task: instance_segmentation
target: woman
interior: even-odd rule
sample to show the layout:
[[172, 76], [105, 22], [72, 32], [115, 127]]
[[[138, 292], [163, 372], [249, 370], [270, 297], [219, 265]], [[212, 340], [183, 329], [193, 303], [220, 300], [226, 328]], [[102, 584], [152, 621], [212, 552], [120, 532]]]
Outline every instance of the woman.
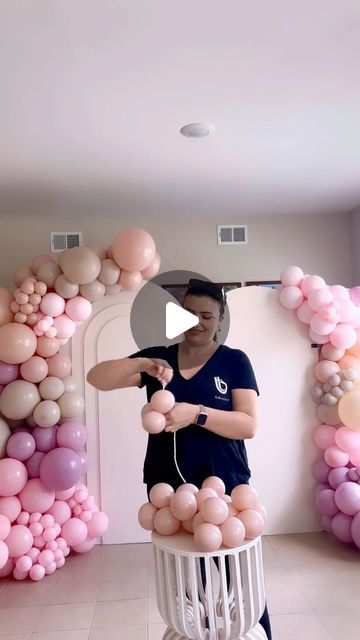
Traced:
[[[165, 385], [174, 394], [176, 401], [174, 408], [166, 415], [166, 427], [162, 433], [149, 436], [144, 468], [144, 480], [149, 491], [153, 485], [159, 482], [166, 482], [176, 488], [184, 482], [191, 482], [200, 487], [205, 478], [212, 475], [222, 477], [228, 494], [237, 484], [248, 483], [251, 473], [249, 468], [244, 440], [255, 436], [257, 425], [257, 404], [258, 388], [250, 361], [244, 352], [219, 344], [216, 340], [224, 314], [226, 301], [221, 289], [209, 281], [190, 280], [183, 304], [185, 309], [198, 317], [199, 323], [185, 333], [184, 342], [166, 347], [149, 347], [119, 360], [102, 362], [89, 371], [87, 381], [98, 389], [105, 390], [135, 386], [142, 387], [146, 385], [148, 399]], [[271, 640], [271, 632], [268, 614], [266, 608], [260, 622]]]

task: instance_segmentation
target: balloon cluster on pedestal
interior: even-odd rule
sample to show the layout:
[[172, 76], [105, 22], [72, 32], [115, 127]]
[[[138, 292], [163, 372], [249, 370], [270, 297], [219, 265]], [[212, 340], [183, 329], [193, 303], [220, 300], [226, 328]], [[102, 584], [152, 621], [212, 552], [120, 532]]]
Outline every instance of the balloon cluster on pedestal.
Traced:
[[81, 481], [87, 469], [86, 447], [86, 427], [80, 420], [84, 407], [84, 400], [71, 373], [71, 359], [60, 348], [74, 335], [77, 325], [91, 317], [92, 303], [103, 297], [124, 290], [136, 290], [146, 278], [152, 278], [158, 271], [161, 262], [153, 239], [144, 229], [128, 228], [118, 234], [107, 251], [95, 246], [82, 246], [63, 251], [57, 263], [51, 255], [36, 256], [30, 266], [19, 269], [13, 278], [17, 289], [12, 293], [0, 286], [0, 577], [12, 574], [18, 580], [29, 578], [39, 580], [62, 566], [71, 549], [80, 553], [90, 550], [107, 529], [109, 524], [107, 515], [99, 510], [92, 495]]
[[233, 548], [241, 545], [245, 539], [250, 540], [262, 534], [266, 515], [265, 507], [260, 504], [257, 493], [253, 487], [245, 484], [236, 486], [230, 496], [225, 494], [225, 486], [222, 480], [214, 475], [204, 481], [200, 489], [191, 483], [184, 483], [175, 491], [168, 483], [159, 483], [153, 486], [149, 495], [150, 501], [141, 506], [138, 515], [139, 524], [145, 529], [157, 531], [160, 535], [173, 535], [182, 529], [193, 535], [196, 548], [201, 551], [210, 552], [218, 550], [222, 545]]
[[320, 514], [324, 528], [343, 542], [353, 543], [360, 548], [360, 287], [346, 288], [340, 285], [328, 286], [319, 275], [304, 275], [299, 267], [292, 266], [284, 269], [281, 274], [280, 303], [288, 309], [293, 309], [299, 320], [309, 326], [309, 339], [321, 347], [319, 360], [314, 369], [315, 382], [310, 393], [317, 406], [317, 416], [320, 423], [315, 430], [313, 439], [323, 454], [315, 463], [313, 471], [317, 484], [315, 488], [315, 504]]

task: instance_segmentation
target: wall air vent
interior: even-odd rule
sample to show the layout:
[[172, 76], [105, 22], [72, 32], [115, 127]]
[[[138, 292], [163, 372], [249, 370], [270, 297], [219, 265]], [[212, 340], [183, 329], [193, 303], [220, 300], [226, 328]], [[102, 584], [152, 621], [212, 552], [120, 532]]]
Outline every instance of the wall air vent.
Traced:
[[50, 232], [50, 249], [51, 253], [56, 253], [68, 249], [82, 245], [82, 232]]
[[247, 225], [217, 225], [217, 245], [248, 245], [248, 229]]

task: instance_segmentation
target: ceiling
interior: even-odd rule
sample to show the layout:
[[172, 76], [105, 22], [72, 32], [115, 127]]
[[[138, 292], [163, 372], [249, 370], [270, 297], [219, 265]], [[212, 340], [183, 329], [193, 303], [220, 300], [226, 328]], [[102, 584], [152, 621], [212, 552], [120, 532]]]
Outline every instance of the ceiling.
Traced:
[[[104, 0], [0, 0], [0, 215], [85, 216], [96, 218], [121, 214], [239, 216], [349, 212], [360, 203], [360, 0]], [[179, 130], [185, 123], [207, 121], [216, 127], [216, 133], [208, 138], [192, 140], [180, 135]]]

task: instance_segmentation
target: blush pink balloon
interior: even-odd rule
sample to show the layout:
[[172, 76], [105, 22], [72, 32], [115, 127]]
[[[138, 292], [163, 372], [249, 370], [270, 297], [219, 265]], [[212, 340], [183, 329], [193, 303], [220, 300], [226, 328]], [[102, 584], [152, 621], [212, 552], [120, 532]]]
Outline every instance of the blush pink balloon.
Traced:
[[208, 552], [213, 552], [219, 549], [222, 543], [222, 536], [220, 528], [216, 525], [204, 522], [204, 523], [199, 525], [194, 531], [194, 543], [196, 548], [201, 551]]
[[65, 302], [64, 298], [56, 293], [52, 292], [53, 293], [46, 293], [42, 298], [40, 304], [40, 309], [42, 313], [46, 316], [50, 316], [54, 318], [64, 313], [65, 307]]
[[48, 366], [46, 360], [40, 356], [35, 355], [25, 362], [21, 364], [20, 369], [21, 376], [26, 380], [33, 383], [38, 383], [45, 379], [48, 373]]
[[198, 512], [194, 517], [192, 523], [193, 527], [193, 531], [195, 531], [196, 528], [205, 522], [200, 512]]
[[9, 556], [14, 558], [26, 554], [33, 545], [33, 536], [29, 528], [23, 525], [15, 525], [12, 526], [9, 534], [5, 540], [9, 550]]
[[305, 297], [308, 297], [311, 291], [318, 289], [324, 288], [326, 285], [324, 279], [319, 276], [315, 275], [306, 275], [303, 279], [300, 286], [303, 293]]
[[35, 538], [42, 535], [43, 531], [43, 527], [40, 522], [32, 522], [29, 526], [29, 528], [31, 532], [34, 537]]
[[28, 475], [25, 465], [21, 461], [10, 458], [5, 458], [0, 461], [0, 496], [5, 497], [9, 497], [14, 496], [20, 492], [24, 487], [26, 483]]
[[319, 312], [315, 312], [312, 316], [310, 322], [310, 327], [312, 331], [321, 336], [328, 336], [335, 329], [336, 325], [334, 322], [329, 322], [322, 318]]
[[57, 377], [61, 379], [67, 377], [71, 372], [71, 368], [72, 366], [70, 357], [62, 353], [58, 353], [48, 359], [48, 375]]
[[158, 509], [150, 503], [144, 503], [140, 508], [138, 514], [138, 520], [141, 527], [146, 530], [152, 531], [154, 528], [154, 518], [156, 513]]
[[161, 261], [160, 254], [156, 253], [153, 259], [150, 263], [148, 267], [141, 271], [142, 276], [147, 279], [152, 278], [157, 274], [160, 268]]
[[330, 341], [333, 346], [338, 349], [348, 349], [352, 347], [356, 342], [357, 336], [356, 332], [354, 328], [347, 324], [340, 323], [336, 327], [330, 334]]
[[310, 308], [314, 311], [319, 311], [323, 305], [327, 305], [333, 302], [333, 296], [329, 288], [322, 288], [320, 289], [316, 289], [311, 291], [308, 296], [308, 301]]
[[342, 467], [347, 465], [349, 461], [349, 454], [341, 449], [335, 445], [334, 445], [327, 448], [324, 453], [324, 458], [326, 463], [331, 467]]
[[280, 279], [282, 284], [285, 286], [289, 286], [291, 285], [296, 286], [300, 286], [304, 276], [302, 269], [296, 266], [288, 266], [281, 271]]
[[323, 383], [327, 382], [328, 378], [333, 375], [340, 371], [340, 367], [338, 363], [330, 360], [321, 360], [315, 365], [314, 372], [315, 378], [319, 381]]
[[59, 500], [55, 500], [53, 504], [47, 512], [53, 516], [54, 516], [56, 522], [57, 522], [61, 525], [68, 520], [71, 516], [71, 510], [67, 502]]
[[9, 522], [14, 522], [18, 517], [21, 511], [21, 504], [19, 499], [15, 496], [11, 496], [7, 497], [0, 497], [0, 513], [6, 517], [11, 521]]
[[345, 350], [341, 349], [336, 349], [331, 343], [327, 343], [322, 346], [321, 353], [322, 357], [326, 360], [328, 360], [339, 361], [345, 354]]
[[42, 514], [49, 510], [55, 499], [55, 492], [45, 487], [45, 485], [41, 482], [40, 478], [34, 478], [29, 480], [23, 490], [20, 492], [19, 497], [23, 508], [31, 513], [35, 512], [39, 512]]
[[84, 321], [90, 317], [92, 312], [92, 305], [90, 301], [85, 298], [81, 296], [76, 296], [66, 302], [65, 310], [68, 317], [72, 320], [76, 322], [80, 322]]
[[202, 484], [202, 488], [210, 488], [214, 489], [216, 493], [219, 497], [223, 497], [225, 494], [226, 488], [224, 483], [222, 479], [216, 476], [209, 476], [204, 480]]
[[280, 292], [280, 297], [279, 295], [280, 302], [282, 306], [288, 309], [296, 309], [301, 306], [304, 300], [304, 296], [300, 288], [291, 284], [290, 286], [285, 286]]
[[175, 518], [171, 512], [170, 507], [165, 507], [159, 509], [154, 518], [154, 527], [157, 532], [162, 535], [171, 535], [177, 532], [180, 526], [180, 521]]
[[32, 561], [33, 564], [36, 563], [40, 553], [40, 551], [38, 548], [34, 547], [32, 547], [27, 553], [26, 555], [29, 556]]
[[174, 489], [169, 484], [165, 483], [158, 483], [152, 487], [150, 491], [149, 496], [150, 501], [155, 507], [159, 509], [165, 507], [169, 507], [171, 499], [174, 493]]
[[15, 566], [18, 571], [24, 573], [28, 573], [31, 568], [33, 564], [32, 559], [28, 556], [30, 555], [25, 555], [18, 557], [15, 563]]
[[264, 520], [262, 516], [258, 511], [252, 509], [248, 509], [241, 512], [236, 516], [243, 524], [245, 528], [245, 539], [254, 539], [262, 534], [264, 529]]
[[252, 510], [257, 508], [258, 504], [258, 495], [255, 489], [249, 485], [245, 484], [235, 486], [231, 493], [231, 499], [233, 504], [239, 511], [246, 510]]
[[10, 532], [11, 526], [10, 520], [5, 516], [2, 514], [0, 514], [0, 540], [2, 540], [6, 539]]
[[360, 432], [355, 430], [348, 427], [340, 427], [335, 434], [335, 442], [338, 447], [349, 453], [353, 450], [360, 449]]
[[62, 536], [66, 541], [69, 546], [77, 545], [83, 542], [88, 536], [88, 529], [86, 524], [78, 518], [74, 517], [68, 520], [63, 524], [62, 529]]
[[0, 327], [0, 360], [6, 363], [15, 364], [19, 364], [24, 362], [34, 355], [37, 345], [37, 340], [35, 334], [31, 328], [25, 325], [15, 322], [6, 324]]
[[306, 324], [310, 324], [311, 317], [314, 315], [314, 312], [309, 305], [308, 301], [306, 299], [296, 310], [296, 314], [298, 318], [302, 323]]
[[197, 511], [197, 503], [195, 495], [190, 491], [183, 490], [182, 492], [177, 492], [171, 497], [170, 506], [171, 511], [175, 518], [182, 521], [189, 520], [193, 518]]
[[34, 581], [40, 581], [45, 575], [45, 567], [39, 564], [34, 564], [30, 570], [29, 575], [30, 578]]
[[93, 516], [91, 520], [87, 525], [88, 537], [92, 538], [102, 537], [107, 530], [109, 526], [109, 519], [106, 513], [101, 511], [93, 513]]
[[226, 502], [217, 496], [208, 498], [202, 503], [200, 511], [204, 521], [212, 524], [219, 525], [223, 523], [227, 518], [229, 514], [229, 510]]
[[244, 525], [240, 519], [236, 517], [230, 516], [227, 520], [220, 525], [220, 529], [222, 536], [222, 541], [224, 545], [230, 548], [240, 546], [243, 542], [245, 538], [245, 529]]
[[75, 492], [76, 488], [75, 484], [74, 486], [66, 490], [56, 491], [55, 494], [56, 500], [68, 500], [72, 498]]
[[333, 426], [329, 425], [321, 424], [316, 429], [314, 433], [314, 440], [317, 446], [321, 449], [326, 449], [331, 446], [335, 444], [335, 436], [336, 430]]
[[43, 566], [45, 567], [47, 566], [54, 561], [54, 554], [52, 551], [48, 550], [44, 549], [46, 550], [41, 551], [38, 558], [38, 563]]
[[68, 339], [74, 335], [76, 330], [76, 323], [65, 314], [63, 314], [55, 318], [54, 323], [54, 327], [57, 332], [57, 337], [61, 340]]
[[143, 279], [141, 271], [134, 271], [132, 272], [122, 269], [120, 275], [119, 280], [119, 284], [123, 290], [137, 290], [141, 285]]
[[166, 425], [166, 420], [165, 416], [161, 413], [157, 411], [147, 411], [142, 418], [142, 424], [144, 429], [149, 433], [155, 434], [159, 433], [163, 431]]
[[127, 228], [119, 233], [113, 241], [111, 246], [112, 256], [116, 263], [123, 269], [130, 271], [141, 271], [147, 268], [155, 257], [156, 249], [155, 243], [151, 235], [146, 231], [140, 228]]
[[339, 485], [344, 482], [348, 480], [348, 474], [349, 468], [344, 466], [345, 467], [336, 467], [330, 470], [328, 476], [328, 480], [330, 487], [335, 491]]
[[175, 403], [175, 397], [170, 391], [166, 390], [159, 390], [154, 393], [151, 398], [150, 402], [151, 408], [155, 411], [165, 414], [169, 412], [174, 407]]
[[202, 488], [197, 492], [196, 497], [198, 509], [200, 511], [202, 505], [205, 500], [211, 497], [218, 497], [218, 495], [214, 488], [209, 487], [205, 487], [203, 488]]

